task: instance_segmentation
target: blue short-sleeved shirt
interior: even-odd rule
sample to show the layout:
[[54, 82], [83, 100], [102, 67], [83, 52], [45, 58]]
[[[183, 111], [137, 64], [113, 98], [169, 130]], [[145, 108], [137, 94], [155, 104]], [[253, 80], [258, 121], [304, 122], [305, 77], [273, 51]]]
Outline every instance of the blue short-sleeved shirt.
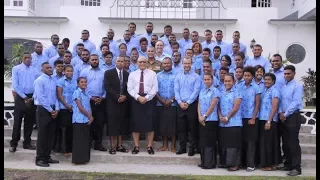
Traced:
[[214, 87], [211, 86], [209, 89], [205, 88], [200, 91], [199, 98], [199, 103], [201, 116], [203, 116], [205, 113], [207, 117], [206, 120], [207, 121], [218, 121], [218, 116], [217, 112], [218, 102], [211, 114], [206, 114], [206, 113], [210, 106], [213, 98], [220, 98], [220, 93], [218, 89]]
[[[244, 83], [242, 90], [238, 89], [240, 91], [242, 91], [242, 97], [243, 95], [241, 106], [242, 118], [251, 118], [253, 117], [254, 109], [256, 104], [255, 100], [255, 96], [262, 93], [262, 90], [252, 81], [247, 87]], [[259, 117], [259, 111], [257, 114], [257, 117]]]
[[[65, 100], [65, 101], [68, 105], [72, 105], [72, 102], [73, 94], [75, 91], [77, 87], [77, 81], [74, 79], [68, 80], [64, 75], [64, 77], [58, 80], [56, 86], [62, 88], [62, 94]], [[59, 101], [59, 105], [60, 109], [66, 109], [66, 108], [60, 100]]]
[[[261, 102], [259, 120], [267, 121], [268, 120], [271, 113], [272, 107], [272, 102], [273, 98], [277, 98], [280, 99], [280, 94], [274, 84], [272, 87], [268, 88], [264, 88], [261, 97]], [[278, 120], [278, 114], [277, 116], [278, 108], [276, 112], [276, 113], [272, 120], [275, 122], [279, 121]]]
[[90, 103], [90, 96], [84, 91], [82, 91], [79, 87], [73, 94], [73, 99], [72, 108], [73, 110], [72, 123], [87, 123], [89, 122], [89, 118], [80, 112], [80, 111], [76, 103], [76, 99], [79, 99], [84, 109], [85, 109], [89, 114], [91, 110]]
[[[221, 93], [220, 99], [219, 106], [221, 113], [222, 116], [225, 117], [231, 112], [234, 106], [234, 101], [237, 99], [242, 99], [242, 95], [238, 90], [233, 87], [233, 88], [229, 90], [229, 92], [228, 93], [224, 87], [223, 91]], [[239, 110], [229, 119], [227, 124], [225, 124], [221, 122], [219, 124], [220, 127], [233, 127], [238, 126], [242, 127], [242, 120], [241, 111], [239, 107]]]

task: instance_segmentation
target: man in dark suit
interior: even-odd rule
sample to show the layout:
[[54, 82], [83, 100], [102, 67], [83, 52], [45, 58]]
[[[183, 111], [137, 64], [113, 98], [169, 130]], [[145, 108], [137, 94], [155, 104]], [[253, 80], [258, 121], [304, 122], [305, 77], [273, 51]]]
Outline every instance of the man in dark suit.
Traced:
[[[122, 145], [122, 135], [129, 134], [129, 122], [127, 117], [128, 113], [127, 114], [128, 104], [128, 98], [129, 98], [127, 90], [127, 85], [129, 73], [123, 69], [124, 65], [124, 57], [117, 57], [116, 62], [116, 68], [106, 71], [104, 75], [104, 86], [107, 93], [107, 108], [108, 120], [107, 124], [108, 134], [110, 136], [111, 146], [109, 153], [112, 154], [116, 154], [116, 151], [123, 152], [127, 153], [129, 151], [124, 147]], [[117, 144], [115, 144], [116, 138], [117, 140]]]

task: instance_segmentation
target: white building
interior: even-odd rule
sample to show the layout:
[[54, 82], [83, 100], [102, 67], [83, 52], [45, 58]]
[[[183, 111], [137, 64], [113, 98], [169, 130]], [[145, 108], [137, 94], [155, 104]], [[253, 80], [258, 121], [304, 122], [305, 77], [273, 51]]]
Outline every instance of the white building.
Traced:
[[182, 29], [187, 26], [191, 31], [196, 30], [203, 36], [204, 29], [210, 29], [213, 31], [220, 29], [224, 32], [224, 41], [231, 42], [232, 38], [232, 33], [236, 30], [240, 31], [241, 35], [240, 41], [248, 46], [248, 55], [251, 56], [250, 45], [252, 39], [263, 46], [263, 56], [267, 57], [270, 54], [279, 53], [285, 58], [290, 56], [293, 63], [297, 66], [297, 78], [300, 78], [306, 71], [310, 67], [315, 70], [316, 56], [316, 0], [212, 0], [212, 1], [200, 0], [88, 0], [4, 0], [4, 39], [24, 39], [43, 42], [45, 48], [50, 45], [50, 36], [55, 33], [59, 35], [60, 39], [68, 37], [71, 41], [70, 47], [73, 47], [73, 43], [79, 40], [81, 34], [81, 30], [86, 29], [90, 30], [90, 38], [96, 45], [100, 44], [102, 36], [106, 36], [107, 29], [111, 28], [115, 30], [115, 39], [121, 38], [124, 30], [126, 29], [129, 22], [135, 22], [137, 25], [137, 34], [144, 33], [144, 24], [149, 21], [154, 22], [154, 33], [163, 33], [163, 27], [168, 24], [173, 25], [173, 33], [181, 37]]

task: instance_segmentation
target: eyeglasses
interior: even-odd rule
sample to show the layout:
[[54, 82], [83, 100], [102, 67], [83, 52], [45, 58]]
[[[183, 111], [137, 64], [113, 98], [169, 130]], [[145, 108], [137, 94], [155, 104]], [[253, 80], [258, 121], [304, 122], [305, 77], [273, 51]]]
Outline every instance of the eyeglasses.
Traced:
[[144, 64], [148, 62], [144, 61], [140, 61], [137, 63], [144, 63]]

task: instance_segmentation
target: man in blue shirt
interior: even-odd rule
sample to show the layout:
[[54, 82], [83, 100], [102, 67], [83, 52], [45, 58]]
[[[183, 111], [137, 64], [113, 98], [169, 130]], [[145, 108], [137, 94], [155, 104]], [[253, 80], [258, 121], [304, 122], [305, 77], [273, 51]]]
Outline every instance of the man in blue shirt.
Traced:
[[190, 38], [189, 39], [190, 35], [190, 32], [188, 28], [184, 28], [183, 31], [182, 36], [183, 34], [183, 38], [179, 40], [178, 39], [179, 47], [183, 50], [181, 51], [185, 52], [186, 48], [187, 45], [192, 42]]
[[179, 52], [175, 52], [174, 54], [173, 52], [173, 57], [172, 70], [175, 71], [176, 74], [178, 74], [184, 71], [183, 70], [181, 59], [181, 53]]
[[279, 54], [273, 54], [271, 62], [272, 68], [271, 72], [276, 75], [276, 81], [275, 86], [279, 91], [280, 92], [282, 87], [285, 85], [284, 72], [284, 68], [282, 62], [282, 56]]
[[[125, 31], [123, 35], [123, 39], [121, 39], [117, 46], [118, 47], [122, 43], [126, 44], [127, 48], [126, 55], [129, 56], [130, 56], [131, 52], [133, 48], [136, 48], [140, 46], [139, 41], [135, 40], [137, 39], [131, 37], [131, 34], [129, 30], [125, 30]], [[117, 57], [120, 53], [120, 52], [119, 48], [117, 48]]]
[[34, 53], [31, 54], [32, 59], [31, 60], [31, 66], [35, 68], [39, 73], [40, 75], [41, 73], [41, 67], [42, 63], [47, 62], [49, 58], [45, 55], [44, 56], [43, 50], [43, 46], [40, 42], [36, 42], [35, 46], [34, 47]]
[[240, 37], [240, 32], [238, 31], [234, 31], [233, 35], [232, 39], [233, 37], [233, 42], [227, 45], [228, 47], [228, 54], [231, 54], [233, 51], [233, 43], [238, 43], [239, 45], [239, 51], [244, 53], [246, 54], [247, 49], [246, 45], [245, 45], [239, 41]]
[[148, 46], [151, 46], [151, 38], [153, 34], [153, 23], [151, 22], [147, 22], [147, 24], [145, 26], [146, 33], [143, 34], [139, 36], [139, 40], [140, 39], [144, 37], [148, 40]]
[[16, 92], [16, 96], [14, 96], [15, 105], [14, 108], [14, 121], [12, 135], [12, 139], [10, 142], [11, 148], [8, 150], [11, 152], [15, 152], [19, 141], [21, 136], [21, 126], [22, 120], [24, 117], [24, 127], [23, 129], [24, 133], [24, 137], [23, 148], [26, 149], [35, 150], [35, 147], [31, 145], [31, 136], [33, 128], [35, 117], [35, 111], [36, 109], [33, 103], [33, 99], [32, 98], [34, 91], [33, 83], [39, 75], [39, 73], [36, 69], [31, 66], [31, 57], [30, 53], [23, 53], [23, 62], [18, 65], [13, 67], [12, 72], [12, 84], [14, 92]]
[[[206, 29], [204, 33], [205, 37], [205, 41], [204, 41], [201, 43], [202, 47], [202, 49], [208, 48], [210, 44], [211, 46], [211, 44], [215, 42], [212, 40], [212, 31], [210, 29]], [[211, 51], [213, 50], [211, 49], [210, 49]]]
[[279, 118], [284, 125], [283, 142], [285, 154], [286, 162], [284, 162], [284, 166], [279, 169], [284, 170], [291, 171], [286, 174], [292, 176], [296, 176], [301, 174], [301, 148], [299, 142], [299, 132], [301, 125], [301, 119], [300, 110], [303, 109], [302, 101], [303, 97], [303, 86], [294, 79], [295, 75], [295, 67], [292, 65], [288, 65], [284, 67], [284, 76], [286, 83], [281, 89], [281, 96], [279, 110]]
[[260, 65], [265, 68], [265, 72], [271, 72], [269, 71], [271, 66], [271, 65], [269, 61], [269, 60], [262, 56], [262, 54], [263, 50], [261, 45], [257, 44], [256, 44], [253, 49], [253, 51], [254, 57], [251, 58], [246, 61], [245, 66], [253, 66], [253, 67], [257, 65]]
[[76, 56], [77, 55], [76, 51], [76, 47], [78, 43], [83, 43], [85, 48], [85, 49], [89, 50], [90, 54], [94, 53], [96, 50], [96, 46], [93, 42], [89, 40], [90, 35], [88, 30], [83, 30], [81, 33], [81, 40], [77, 42], [74, 44], [72, 54], [73, 52], [73, 56]]
[[226, 55], [228, 54], [228, 50], [227, 43], [222, 40], [223, 38], [223, 34], [221, 30], [217, 30], [215, 33], [215, 37], [216, 41], [208, 46], [208, 47], [211, 51], [215, 46], [219, 46], [221, 49], [221, 57], [222, 55]]
[[84, 49], [81, 53], [81, 62], [78, 63], [74, 68], [74, 74], [73, 76], [76, 80], [79, 76], [81, 71], [86, 68], [90, 67], [89, 60], [89, 51], [86, 49]]
[[113, 50], [114, 55], [116, 52], [117, 46], [117, 42], [113, 39], [114, 37], [114, 33], [113, 29], [109, 29], [107, 33], [107, 36], [109, 40], [109, 44], [110, 42], [109, 47], [110, 51]]
[[57, 60], [63, 60], [63, 58], [65, 50], [63, 44], [58, 44], [57, 47], [57, 54], [53, 57], [51, 57], [48, 61], [52, 68], [53, 66], [54, 68], [54, 62]]
[[105, 120], [105, 109], [106, 109], [105, 105], [105, 101], [106, 93], [103, 85], [104, 73], [105, 71], [99, 67], [99, 63], [98, 56], [99, 55], [94, 54], [90, 55], [90, 65], [92, 66], [81, 71], [80, 76], [81, 77], [85, 77], [87, 80], [87, 87], [86, 91], [91, 98], [90, 99], [92, 114], [94, 121], [91, 126], [92, 130], [91, 129], [94, 142], [94, 150], [104, 151], [108, 150], [102, 146], [102, 142], [103, 132]]
[[51, 39], [52, 45], [50, 46], [46, 49], [45, 48], [44, 54], [46, 57], [51, 58], [55, 56], [56, 56], [57, 52], [57, 46], [59, 42], [59, 36], [55, 34], [54, 33], [51, 37]]
[[196, 100], [199, 94], [201, 81], [199, 75], [195, 73], [195, 72], [191, 70], [192, 60], [190, 56], [185, 56], [183, 60], [183, 64], [184, 72], [177, 75], [175, 79], [174, 88], [174, 92], [175, 98], [178, 104], [179, 104], [178, 109], [178, 117], [177, 121], [178, 129], [178, 136], [180, 145], [180, 149], [175, 154], [181, 154], [186, 153], [186, 144], [188, 137], [188, 132], [190, 133], [189, 148], [188, 156], [194, 156], [198, 143], [198, 127], [197, 102]]
[[84, 44], [80, 43], [79, 42], [76, 46], [76, 54], [75, 56], [73, 55], [72, 54], [71, 65], [74, 67], [78, 64], [82, 62], [81, 58], [81, 54], [84, 49]]
[[37, 139], [37, 151], [36, 162], [35, 162], [37, 166], [45, 167], [49, 167], [49, 163], [60, 163], [56, 160], [53, 160], [50, 156], [53, 146], [56, 128], [57, 121], [56, 119], [58, 115], [59, 109], [59, 104], [56, 93], [56, 82], [52, 76], [53, 72], [52, 68], [48, 62], [42, 63], [42, 70], [43, 74], [37, 78], [34, 82], [34, 95], [33, 93], [34, 100], [34, 104], [37, 105], [36, 117], [38, 134]]

